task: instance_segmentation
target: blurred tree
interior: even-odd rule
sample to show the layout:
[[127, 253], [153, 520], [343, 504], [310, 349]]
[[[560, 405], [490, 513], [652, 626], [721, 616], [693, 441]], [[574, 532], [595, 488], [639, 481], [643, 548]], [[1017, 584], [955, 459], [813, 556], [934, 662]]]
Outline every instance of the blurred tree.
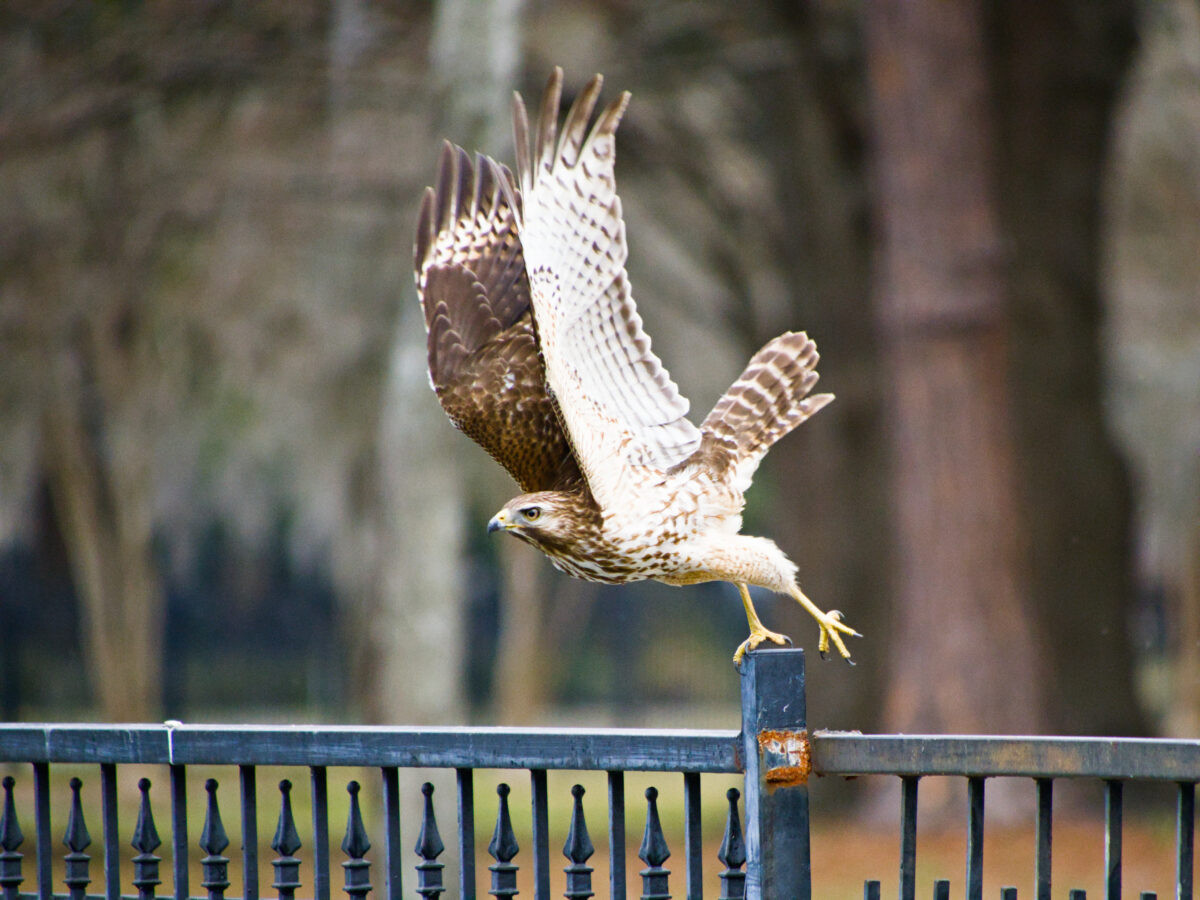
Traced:
[[1131, 636], [1132, 584], [1129, 576], [1130, 500], [1128, 480], [1104, 428], [1100, 341], [1102, 252], [1101, 241], [1103, 166], [1110, 149], [1116, 92], [1129, 61], [1133, 37], [1133, 0], [1017, 0], [991, 5], [985, 58], [991, 61], [998, 212], [1005, 243], [1004, 267], [1011, 320], [1008, 369], [1017, 451], [1017, 481], [1030, 568], [1026, 601], [1035, 618], [1042, 653], [1043, 702], [1057, 732], [1098, 734], [1141, 734], [1146, 727], [1134, 690]]
[[427, 168], [394, 153], [384, 135], [405, 130], [428, 135], [419, 60], [420, 20], [389, 9], [367, 23], [361, 9], [347, 2], [326, 15], [325, 3], [285, 3], [197, 8], [187, 3], [116, 9], [84, 3], [5, 12], [1, 182], [6, 192], [3, 296], [5, 415], [3, 537], [18, 535], [39, 478], [50, 483], [77, 583], [90, 608], [82, 641], [91, 648], [92, 680], [106, 718], [157, 718], [162, 612], [160, 562], [185, 571], [200, 532], [219, 518], [241, 547], [268, 550], [279, 522], [288, 522], [284, 552], [330, 568], [346, 610], [363, 608], [381, 582], [376, 573], [387, 551], [376, 542], [377, 444], [391, 323], [408, 270], [411, 204]]
[[[394, 341], [380, 448], [384, 479], [382, 576], [384, 586], [385, 626], [363, 632], [376, 647], [378, 682], [389, 686], [422, 685], [420, 690], [385, 689], [374, 695], [375, 717], [385, 721], [462, 721], [465, 715], [463, 660], [470, 649], [462, 619], [465, 593], [474, 587], [467, 583], [463, 531], [471, 489], [495, 466], [481, 454], [473, 455], [467, 439], [455, 433], [440, 410], [427, 380], [424, 324], [415, 299], [403, 307]], [[484, 2], [477, 0], [441, 0], [434, 6], [428, 45], [432, 134], [448, 136], [470, 150], [478, 148], [494, 156], [507, 144], [509, 100], [519, 57], [520, 1]], [[538, 602], [536, 592], [525, 586], [506, 595], [502, 608]], [[436, 140], [429, 140], [421, 156], [426, 184], [433, 180], [436, 163]], [[526, 646], [526, 641], [504, 632], [500, 645]], [[528, 668], [518, 667], [512, 674], [520, 690], [531, 686], [519, 676]]]
[[[551, 65], [566, 65], [568, 90], [597, 70], [636, 96], [619, 136], [619, 177], [631, 239], [630, 276], [655, 345], [701, 416], [761, 341], [784, 328], [808, 328], [822, 348], [822, 382], [839, 400], [767, 459], [747, 511], [801, 563], [805, 588], [864, 628], [857, 670], [813, 666], [812, 720], [837, 727], [872, 727], [892, 651], [898, 672], [941, 663], [938, 692], [926, 697], [902, 676], [890, 709], [954, 710], [968, 706], [966, 687], [1027, 694], [1036, 667], [1057, 690], [1027, 720], [983, 719], [990, 730], [1041, 720], [1079, 732], [1137, 730], [1127, 636], [1126, 485], [1101, 430], [1098, 360], [1099, 180], [1114, 89], [1128, 53], [1132, 0], [940, 4], [628, 2], [376, 4], [360, 0], [266, 0], [253, 4], [98, 4], [82, 2], [7, 5], [0, 25], [0, 541], [22, 538], [40, 485], [50, 482], [80, 588], [90, 581], [96, 647], [125, 647], [120, 666], [154, 650], [163, 575], [179, 576], [202, 530], [219, 521], [246, 562], [278, 551], [332, 576], [355, 661], [356, 714], [387, 721], [462, 717], [460, 598], [473, 587], [462, 561], [464, 510], [477, 525], [512, 490], [502, 474], [444, 421], [425, 382], [423, 330], [408, 288], [412, 219], [442, 136], [507, 160], [507, 95], [513, 80], [536, 95]], [[511, 596], [496, 698], [506, 718], [575, 679], [589, 587], [557, 575], [547, 593], [538, 557], [504, 546]], [[698, 639], [685, 666], [664, 632], [645, 631], [639, 651], [608, 655], [615, 695], [626, 696], [644, 664], [655, 684], [727, 684], [727, 658]], [[888, 547], [880, 410], [903, 406], [892, 436], [908, 435], [895, 470], [950, 495], [898, 487], [915, 535]], [[871, 200], [889, 205], [878, 268], [884, 328], [870, 329]], [[883, 623], [892, 560], [911, 567], [895, 610], [917, 632], [894, 640]], [[734, 593], [691, 591], [679, 602], [740, 629]], [[1157, 125], [1131, 113], [1119, 160], [1145, 159], [1151, 186], [1162, 155], [1129, 136]], [[635, 629], [647, 591], [621, 591], [622, 627], [599, 629], [615, 644]], [[1181, 188], [1142, 188], [1132, 176], [1117, 215], [1140, 196], [1159, 209], [1189, 195]], [[806, 645], [812, 625], [798, 611], [768, 602], [763, 614]], [[1130, 96], [1156, 98], [1181, 78], [1158, 68]], [[1001, 633], [1017, 657], [984, 658], [988, 679], [964, 679]], [[878, 195], [866, 191], [867, 134], [882, 153]], [[912, 571], [946, 565], [948, 578], [921, 590]], [[120, 695], [151, 673], [97, 677]], [[888, 400], [881, 399], [877, 343], [887, 341]], [[1121, 288], [1131, 310], [1145, 291], [1141, 274]], [[867, 114], [864, 72], [869, 51], [875, 101]], [[142, 713], [113, 706], [106, 716], [154, 716], [152, 696]], [[1170, 109], [1146, 98], [1131, 109]]]
[[[43, 445], [44, 472], [70, 554], [75, 583], [82, 602], [82, 640], [99, 709], [108, 722], [146, 721], [157, 717], [161, 696], [164, 596], [152, 552], [152, 447], [143, 428], [156, 426], [153, 403], [138, 408], [145, 399], [130, 387], [140, 375], [137, 348], [145, 338], [132, 323], [111, 322], [112, 299], [93, 293], [89, 299], [99, 307], [96, 318], [66, 324], [86, 344], [77, 354], [48, 341], [49, 364], [46, 368]], [[94, 395], [89, 404], [85, 379]]]
[[867, 6], [866, 35], [879, 235], [877, 315], [890, 382], [886, 416], [891, 446], [897, 554], [894, 627], [885, 629], [891, 648], [885, 722], [889, 729], [904, 732], [1034, 732], [1044, 724], [1040, 644], [1028, 606], [1028, 578], [1015, 468], [1009, 388], [1005, 290], [995, 189], [995, 129], [988, 102], [981, 2], [947, 4], [934, 0], [876, 0]]
[[1181, 737], [1200, 737], [1200, 6], [1192, 0], [1166, 0], [1141, 7], [1141, 43], [1119, 109], [1110, 160], [1104, 252], [1108, 309], [1105, 338], [1111, 401], [1107, 408], [1111, 426], [1129, 460], [1137, 488], [1137, 571], [1144, 595], [1141, 632], [1146, 670], [1156, 671], [1155, 659], [1165, 654], [1170, 663], [1166, 680], [1151, 678], [1150, 704], [1164, 734]]

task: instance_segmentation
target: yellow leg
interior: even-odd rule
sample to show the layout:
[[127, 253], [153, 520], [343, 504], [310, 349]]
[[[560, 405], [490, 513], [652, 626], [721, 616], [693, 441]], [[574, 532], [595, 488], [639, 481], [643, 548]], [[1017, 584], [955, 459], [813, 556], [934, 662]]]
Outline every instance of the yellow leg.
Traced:
[[793, 586], [791, 594], [817, 621], [820, 628], [820, 635], [818, 650], [822, 657], [826, 655], [831, 641], [845, 660], [850, 661], [850, 653], [844, 643], [841, 633], [856, 637], [862, 637], [857, 631], [842, 622], [842, 614], [837, 610], [822, 612], [797, 586]]
[[753, 605], [746, 583], [735, 583], [741, 596], [750, 629], [751, 634], [737, 649], [733, 658], [735, 666], [739, 665], [745, 653], [756, 648], [764, 641], [768, 641], [781, 645], [791, 645], [791, 639], [784, 635], [769, 630], [765, 628], [758, 617]]

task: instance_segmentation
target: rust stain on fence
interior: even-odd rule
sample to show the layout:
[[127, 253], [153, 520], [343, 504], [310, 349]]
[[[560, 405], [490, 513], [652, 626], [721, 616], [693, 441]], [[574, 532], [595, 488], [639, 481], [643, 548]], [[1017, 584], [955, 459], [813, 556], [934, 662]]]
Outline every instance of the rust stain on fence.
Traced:
[[758, 733], [757, 741], [765, 772], [764, 777], [768, 789], [805, 785], [811, 772], [811, 747], [806, 730], [792, 731], [767, 729]]

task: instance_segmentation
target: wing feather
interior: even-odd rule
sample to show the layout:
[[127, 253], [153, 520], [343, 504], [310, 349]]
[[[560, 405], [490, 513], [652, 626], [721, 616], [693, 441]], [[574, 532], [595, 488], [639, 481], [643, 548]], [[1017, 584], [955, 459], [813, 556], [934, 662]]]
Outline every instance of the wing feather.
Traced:
[[620, 501], [625, 471], [630, 465], [665, 470], [690, 455], [700, 443], [700, 432], [686, 417], [688, 404], [653, 351], [634, 302], [625, 269], [627, 254], [626, 234], [614, 177], [615, 133], [630, 96], [626, 92], [609, 104], [589, 127], [601, 89], [602, 77], [594, 77], [579, 95], [558, 131], [563, 72], [557, 68], [545, 90], [531, 148], [529, 121], [519, 95], [514, 101], [514, 124], [521, 200], [520, 234], [530, 281], [531, 297], [548, 382], [558, 402], [560, 414], [590, 488], [603, 508]]
[[727, 480], [739, 492], [746, 492], [761, 460], [773, 444], [834, 399], [832, 394], [809, 395], [818, 380], [816, 368], [819, 358], [815, 343], [803, 332], [788, 332], [771, 340], [752, 357], [743, 372], [718, 401], [701, 425], [702, 442], [692, 457], [684, 461], [683, 465], [697, 464], [707, 467], [716, 477]]
[[447, 143], [442, 152], [436, 188], [427, 189], [422, 201], [414, 246], [414, 272], [426, 322], [429, 374], [437, 396], [450, 420], [502, 464], [525, 491], [578, 488], [583, 480], [548, 390], [535, 332], [523, 252], [515, 222], [512, 174], [486, 157], [480, 156], [473, 165], [468, 153]]

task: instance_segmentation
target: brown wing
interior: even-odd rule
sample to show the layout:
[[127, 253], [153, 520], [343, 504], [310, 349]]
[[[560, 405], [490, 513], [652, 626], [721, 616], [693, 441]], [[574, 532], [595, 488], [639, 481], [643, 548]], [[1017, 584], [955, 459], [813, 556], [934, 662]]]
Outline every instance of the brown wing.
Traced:
[[486, 157], [478, 156], [474, 165], [466, 152], [447, 143], [442, 152], [436, 189], [427, 189], [421, 206], [414, 253], [416, 283], [426, 319], [429, 379], [449, 420], [499, 461], [525, 491], [564, 489], [583, 481], [547, 388], [532, 317], [528, 276], [510, 204], [500, 186], [507, 179], [512, 197], [511, 173]]

